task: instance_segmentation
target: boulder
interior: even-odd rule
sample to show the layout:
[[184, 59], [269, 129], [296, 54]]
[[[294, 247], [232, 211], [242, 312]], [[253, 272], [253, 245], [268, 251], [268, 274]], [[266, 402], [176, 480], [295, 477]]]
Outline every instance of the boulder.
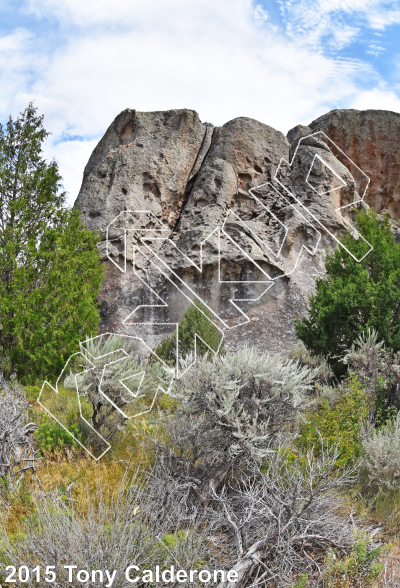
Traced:
[[[383, 110], [370, 110], [360, 111], [352, 109], [336, 109], [314, 120], [309, 126], [314, 131], [324, 131], [351, 160], [368, 175], [371, 181], [370, 187], [366, 194], [365, 201], [378, 213], [385, 209], [394, 221], [400, 217], [400, 114]], [[341, 154], [339, 152], [335, 154], [340, 158]]]
[[177, 221], [188, 181], [192, 171], [201, 165], [203, 141], [207, 144], [209, 126], [202, 124], [196, 112], [187, 109], [148, 113], [127, 109], [118, 115], [94, 150], [84, 171], [83, 183], [75, 205], [81, 210], [83, 222], [89, 229], [104, 232], [107, 226], [122, 210], [148, 209], [171, 226]]
[[[173, 332], [186, 309], [196, 297], [206, 304], [225, 338], [227, 348], [233, 350], [247, 342], [261, 350], [279, 351], [297, 344], [294, 332], [294, 319], [305, 314], [309, 296], [314, 290], [316, 277], [323, 276], [326, 251], [337, 246], [339, 236], [352, 225], [355, 212], [367, 202], [379, 212], [386, 208], [394, 218], [398, 215], [396, 174], [400, 168], [396, 150], [392, 155], [382, 153], [388, 143], [397, 141], [400, 115], [378, 112], [334, 111], [307, 126], [299, 125], [285, 135], [269, 126], [247, 117], [239, 117], [220, 127], [201, 122], [194, 110], [180, 110], [142, 113], [127, 109], [117, 117], [95, 149], [85, 169], [82, 186], [75, 205], [81, 210], [85, 226], [104, 235], [99, 247], [104, 260], [106, 272], [100, 296], [103, 332], [111, 331], [142, 337], [151, 349], [168, 333]], [[371, 142], [375, 140], [379, 163], [373, 161]], [[368, 187], [368, 171], [373, 177]], [[389, 183], [385, 188], [385, 173]]]

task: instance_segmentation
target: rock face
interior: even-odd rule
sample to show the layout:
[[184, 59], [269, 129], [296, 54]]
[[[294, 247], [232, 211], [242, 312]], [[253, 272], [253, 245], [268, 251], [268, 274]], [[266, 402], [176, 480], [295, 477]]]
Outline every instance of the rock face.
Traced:
[[388, 111], [378, 110], [359, 111], [350, 109], [348, 110], [334, 110], [313, 121], [309, 126], [314, 131], [323, 131], [371, 178], [371, 188], [366, 195], [366, 202], [377, 212], [384, 210], [388, 211], [392, 219], [397, 220], [400, 216], [400, 114]]
[[[375, 111], [334, 111], [306, 126], [298, 125], [287, 136], [263, 123], [244, 117], [237, 118], [220, 127], [201, 122], [193, 110], [142, 113], [127, 109], [117, 117], [95, 149], [85, 169], [82, 187], [76, 202], [86, 227], [103, 233], [104, 239], [99, 245], [105, 262], [106, 274], [101, 293], [102, 329], [142, 337], [151, 348], [167, 333], [172, 332], [190, 303], [197, 297], [208, 306], [230, 349], [238, 348], [246, 341], [260, 349], [279, 350], [295, 344], [294, 319], [304, 313], [317, 276], [323, 276], [325, 251], [337, 245], [338, 236], [351, 225], [355, 210], [365, 205], [363, 199], [377, 210], [387, 209], [393, 218], [400, 216], [399, 156], [396, 149], [389, 153], [388, 146], [400, 143], [400, 114]], [[366, 192], [369, 172], [372, 184]]]
[[178, 219], [187, 184], [191, 176], [200, 165], [209, 143], [210, 127], [202, 124], [197, 114], [189, 110], [177, 110], [162, 112], [140, 113], [127, 109], [116, 118], [96, 147], [85, 169], [82, 188], [78, 197], [77, 204], [82, 211], [85, 224], [90, 229], [104, 231], [107, 225], [123, 210], [147, 209], [151, 211], [158, 217], [172, 224]]

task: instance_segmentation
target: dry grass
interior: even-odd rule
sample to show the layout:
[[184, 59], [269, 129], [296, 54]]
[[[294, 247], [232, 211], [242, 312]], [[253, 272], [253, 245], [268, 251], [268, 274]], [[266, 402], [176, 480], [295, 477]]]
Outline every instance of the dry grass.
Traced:
[[400, 538], [396, 538], [393, 542], [393, 547], [379, 559], [383, 566], [382, 572], [376, 582], [374, 583], [372, 588], [400, 588]]
[[366, 490], [364, 486], [362, 493], [359, 494], [355, 503], [357, 514], [362, 517], [366, 525], [381, 530], [373, 539], [381, 544], [390, 544], [393, 546], [380, 556], [379, 561], [383, 566], [382, 572], [376, 581], [373, 583], [372, 588], [400, 588], [400, 490], [388, 491], [390, 490], [374, 489]]
[[354, 502], [357, 514], [365, 520], [368, 525], [379, 526], [381, 527], [386, 540], [390, 541], [394, 538], [400, 535], [400, 489], [392, 491], [374, 488], [369, 490], [361, 489], [355, 498]]
[[28, 472], [19, 492], [8, 500], [8, 506], [0, 511], [0, 516], [4, 517], [8, 531], [13, 534], [21, 528], [21, 519], [33, 510], [36, 497], [51, 493], [59, 495], [60, 499], [73, 499], [78, 507], [84, 512], [88, 493], [92, 494], [101, 481], [105, 490], [111, 494], [127, 473], [136, 471], [139, 465], [144, 472], [153, 458], [146, 449], [145, 440], [149, 433], [154, 429], [144, 418], [127, 424], [123, 432], [115, 442], [112, 450], [97, 462], [82, 449], [70, 448], [59, 449], [46, 455], [37, 471], [37, 477]]
[[[129, 422], [119, 436], [114, 439], [112, 449], [97, 463], [84, 450], [75, 448], [65, 448], [46, 455], [38, 472], [38, 480], [29, 473], [19, 494], [14, 497], [8, 508], [0, 512], [0, 518], [4, 513], [7, 524], [7, 529], [11, 534], [20, 532], [23, 518], [34, 510], [34, 497], [46, 494], [56, 495], [61, 500], [73, 500], [80, 511], [85, 513], [88, 495], [93, 496], [100, 483], [111, 498], [111, 493], [121, 482], [126, 473], [134, 475], [139, 465], [144, 471], [152, 461], [152, 456], [146, 447], [146, 440], [157, 428], [160, 435], [165, 434], [160, 428], [157, 410], [173, 413], [177, 405], [173, 399], [161, 397], [157, 399], [154, 412]], [[382, 527], [382, 532], [374, 538], [382, 543], [392, 543], [393, 547], [379, 558], [384, 567], [381, 574], [372, 588], [400, 588], [400, 490], [391, 492], [363, 491], [359, 488], [348, 493], [345, 498], [343, 507], [345, 511], [355, 510], [367, 525]], [[38, 389], [31, 389], [29, 400], [35, 414], [39, 417], [41, 409], [35, 402]], [[54, 410], [66, 409], [65, 397], [55, 400]], [[62, 402], [56, 406], [57, 401]]]
[[[72, 499], [83, 513], [86, 509], [87, 499], [99, 485], [100, 480], [106, 493], [110, 496], [126, 474], [133, 473], [139, 468], [143, 471], [152, 463], [153, 457], [148, 448], [147, 439], [157, 427], [159, 435], [163, 435], [157, 416], [157, 410], [174, 412], [176, 404], [171, 398], [161, 396], [156, 402], [154, 412], [128, 422], [120, 433], [112, 440], [112, 448], [102, 459], [97, 462], [79, 447], [65, 447], [45, 454], [37, 471], [37, 477], [28, 472], [19, 492], [8, 499], [8, 506], [0, 510], [0, 518], [4, 521], [8, 532], [12, 534], [20, 532], [23, 518], [33, 512], [36, 498], [48, 494], [59, 496], [60, 500]], [[32, 387], [29, 400], [32, 408], [31, 414], [39, 423], [41, 416], [46, 412], [35, 402], [40, 389]]]
[[6, 516], [7, 530], [12, 533], [18, 531], [21, 525], [21, 518], [33, 511], [35, 498], [49, 493], [58, 494], [61, 500], [65, 494], [76, 501], [83, 509], [87, 491], [92, 492], [98, 484], [100, 479], [104, 481], [105, 487], [112, 489], [121, 480], [126, 469], [126, 463], [119, 460], [104, 460], [97, 463], [84, 453], [80, 455], [75, 454], [71, 451], [57, 451], [51, 458], [44, 461], [42, 466], [38, 471], [38, 479], [29, 474], [25, 482], [24, 492], [13, 496], [4, 512]]

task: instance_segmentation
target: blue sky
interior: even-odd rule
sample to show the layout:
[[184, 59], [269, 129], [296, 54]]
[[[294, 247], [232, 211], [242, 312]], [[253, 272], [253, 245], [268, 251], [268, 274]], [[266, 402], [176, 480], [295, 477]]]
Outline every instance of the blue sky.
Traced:
[[202, 120], [221, 124], [237, 116], [253, 117], [285, 132], [297, 123], [306, 124], [333, 108], [386, 109], [400, 112], [400, 2], [379, 0], [144, 0], [0, 0], [0, 120], [4, 122], [9, 113], [16, 114], [32, 99], [46, 116], [46, 126], [53, 133], [46, 146], [46, 155], [57, 159], [71, 203], [75, 200], [87, 160], [96, 143], [117, 114], [126, 107], [142, 110], [160, 110], [185, 107], [197, 110]]

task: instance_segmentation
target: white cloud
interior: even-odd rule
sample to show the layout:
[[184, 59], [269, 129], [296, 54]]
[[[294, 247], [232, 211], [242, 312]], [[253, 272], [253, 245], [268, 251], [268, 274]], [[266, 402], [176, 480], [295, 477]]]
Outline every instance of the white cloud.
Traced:
[[[72, 125], [70, 134], [92, 136], [102, 131], [122, 109], [128, 107], [140, 110], [153, 110], [188, 107], [197, 110], [203, 119], [219, 124], [240, 115], [252, 116], [282, 129], [296, 123], [300, 117], [307, 116], [322, 104], [339, 101], [357, 90], [345, 65], [338, 69], [336, 63], [273, 34], [254, 28], [249, 11], [247, 18], [226, 27], [217, 35], [207, 21], [175, 22], [176, 31], [162, 31], [144, 27], [122, 33], [91, 33], [75, 40], [56, 56], [45, 75], [35, 84], [34, 89], [39, 105], [43, 104], [53, 128], [59, 127], [61, 122]], [[232, 11], [233, 0], [228, 11]]]
[[269, 16], [267, 11], [264, 9], [262, 5], [258, 4], [257, 4], [254, 9], [254, 14], [255, 22], [260, 25], [264, 24], [265, 23], [269, 20]]
[[371, 12], [368, 16], [369, 23], [371, 27], [380, 30], [384, 30], [388, 26], [400, 23], [400, 10], [396, 10], [382, 11], [377, 10]]
[[227, 25], [231, 28], [240, 28], [240, 19], [247, 20], [252, 7], [252, 0], [190, 0], [190, 2], [178, 0], [54, 0], [28, 0], [28, 10], [41, 17], [45, 17], [51, 14], [65, 22], [70, 21], [83, 28], [90, 27], [94, 25], [108, 25], [117, 23], [126, 26], [136, 25], [142, 28], [148, 26], [152, 28], [175, 29], [182, 24], [199, 21], [199, 29], [206, 20], [211, 30], [222, 24]]
[[333, 3], [332, 0], [319, 0], [318, 4], [318, 8], [325, 13], [339, 11], [341, 10], [347, 12], [364, 11], [366, 12], [378, 6], [390, 4], [393, 4], [393, 0], [335, 0]]
[[[71, 141], [55, 144], [50, 140], [45, 146], [45, 155], [49, 159], [55, 158], [62, 173], [64, 172], [65, 181], [65, 188], [67, 192], [67, 203], [72, 205], [77, 197], [81, 185], [84, 168], [93, 150], [97, 143], [97, 140], [87, 141]], [[66, 170], [68, 175], [65, 175]]]
[[[0, 106], [15, 112], [22, 109], [31, 98], [46, 115], [45, 124], [54, 135], [46, 147], [46, 154], [56, 156], [71, 200], [76, 197], [85, 164], [94, 145], [118, 113], [126, 107], [148, 111], [187, 107], [197, 110], [202, 119], [219, 125], [237, 116], [250, 116], [284, 131], [298, 123], [308, 123], [328, 110], [346, 105], [357, 95], [357, 76], [366, 69], [362, 62], [355, 60], [335, 61], [301, 43], [296, 37], [292, 40], [270, 28], [267, 12], [248, 0], [86, 0], [28, 0], [27, 10], [32, 14], [59, 21], [60, 45], [48, 55], [40, 47], [40, 38], [34, 47], [29, 36], [3, 42], [11, 44], [15, 62], [0, 61], [1, 74], [13, 78], [13, 84], [0, 90]], [[27, 75], [18, 77], [13, 69], [18, 60], [35, 68], [35, 81], [30, 83]], [[336, 33], [336, 44], [346, 44], [356, 32], [350, 26]], [[73, 139], [63, 142], [58, 142], [63, 138]]]
[[359, 110], [376, 109], [387, 110], [400, 113], [400, 100], [394, 92], [385, 88], [377, 88], [362, 92], [353, 100], [349, 108], [354, 108]]
[[0, 36], [0, 76], [1, 80], [0, 89], [0, 113], [6, 109], [9, 103], [10, 97], [17, 92], [24, 85], [28, 72], [38, 64], [34, 59], [32, 52], [32, 36], [27, 30], [19, 28], [7, 35]]
[[[400, 22], [400, 12], [397, 0], [296, 0], [281, 0], [282, 13], [287, 27], [287, 32], [294, 38], [300, 39], [312, 47], [322, 47], [327, 38], [331, 48], [338, 51], [354, 42], [359, 35], [361, 23], [375, 29], [383, 30], [389, 25]], [[347, 22], [351, 16], [352, 20], [351, 26]]]

